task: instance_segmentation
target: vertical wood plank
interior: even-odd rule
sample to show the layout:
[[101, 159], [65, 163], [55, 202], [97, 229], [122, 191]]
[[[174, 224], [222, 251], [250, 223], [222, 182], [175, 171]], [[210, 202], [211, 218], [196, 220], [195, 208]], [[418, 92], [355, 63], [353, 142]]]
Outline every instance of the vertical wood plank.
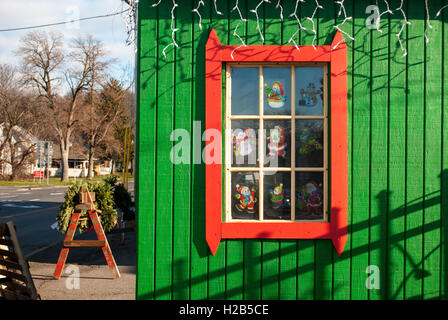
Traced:
[[427, 33], [429, 41], [426, 45], [425, 72], [425, 121], [424, 152], [425, 156], [424, 163], [424, 194], [423, 241], [423, 299], [429, 299], [438, 298], [440, 294], [440, 228], [441, 210], [440, 201], [441, 157], [442, 153], [441, 149], [442, 91], [442, 50], [442, 22], [438, 19], [434, 19], [437, 12], [442, 6], [442, 1], [438, 0], [432, 0], [429, 9], [429, 15], [432, 27]]
[[135, 182], [136, 188], [136, 204], [137, 212], [136, 216], [138, 229], [137, 236], [137, 274], [136, 299], [154, 299], [155, 265], [154, 247], [155, 231], [154, 223], [155, 219], [155, 194], [156, 176], [155, 172], [156, 156], [156, 145], [155, 141], [156, 133], [157, 69], [158, 52], [157, 29], [157, 9], [151, 7], [148, 2], [139, 3], [138, 24], [138, 32], [137, 81], [136, 140], [136, 165], [137, 169]]
[[412, 27], [408, 28], [408, 47], [409, 51], [407, 68], [408, 80], [407, 129], [407, 144], [406, 197], [406, 238], [405, 242], [406, 250], [406, 258], [405, 273], [406, 271], [405, 296], [406, 299], [417, 299], [422, 297], [422, 275], [423, 277], [422, 262], [423, 239], [422, 232], [423, 215], [424, 143], [424, 64], [425, 56], [424, 47], [425, 41], [424, 37], [425, 19], [424, 1], [420, 0], [412, 3], [408, 2], [408, 10]]
[[[224, 242], [224, 245], [220, 246], [214, 256], [209, 256], [208, 295], [209, 299], [225, 299], [225, 294], [226, 283], [225, 279], [226, 275], [225, 271], [226, 257], [226, 246]], [[229, 37], [229, 31], [228, 27], [229, 19], [229, 11], [228, 2], [217, 2], [218, 10], [223, 14], [217, 14], [217, 13], [213, 6], [211, 18], [212, 20], [212, 25], [222, 44], [227, 46]], [[222, 106], [225, 106], [225, 68], [223, 68], [223, 75]], [[223, 178], [223, 184], [225, 184], [225, 180]], [[223, 170], [225, 170], [225, 166], [223, 166]], [[223, 151], [223, 156], [226, 154]]]
[[[348, 102], [347, 106], [348, 110], [347, 128], [348, 136], [348, 175], [347, 179], [348, 183], [348, 226], [351, 225], [351, 217], [353, 212], [352, 207], [352, 203], [353, 175], [352, 170], [353, 166], [352, 155], [353, 154], [352, 133], [353, 128], [352, 123], [355, 115], [353, 111], [353, 72], [354, 68], [353, 61], [354, 47], [355, 43], [346, 36], [344, 36], [347, 46], [347, 74]], [[350, 299], [351, 255], [351, 228], [349, 227], [347, 242], [344, 250], [340, 256], [333, 248], [333, 298], [336, 300]], [[354, 26], [353, 19], [346, 21], [341, 29], [351, 35], [354, 35]], [[336, 14], [336, 23], [341, 24], [344, 20], [344, 16], [343, 11], [339, 17], [338, 14], [341, 6], [337, 5], [335, 10]], [[353, 3], [345, 3], [346, 15], [353, 18]]]
[[205, 46], [209, 35], [210, 27], [210, 4], [208, 3], [204, 6], [200, 7], [202, 30], [199, 27], [199, 16], [193, 13], [193, 40], [192, 63], [192, 93], [193, 97], [192, 106], [192, 117], [194, 132], [192, 139], [192, 154], [194, 162], [192, 169], [191, 208], [191, 235], [192, 239], [191, 244], [190, 269], [190, 298], [194, 300], [207, 298], [208, 283], [207, 284], [208, 272], [208, 261], [209, 249], [205, 240], [205, 166], [202, 160], [202, 151], [205, 145], [202, 139], [202, 134], [205, 127]]
[[[172, 42], [171, 35], [171, 4], [167, 2], [161, 2], [158, 7], [159, 19], [159, 46], [158, 77], [157, 125], [156, 146], [157, 144], [156, 167], [157, 190], [156, 199], [156, 218], [155, 225], [156, 229], [155, 238], [155, 274], [156, 279], [155, 288], [155, 299], [172, 299], [172, 265], [173, 235], [173, 164], [170, 158], [170, 154], [173, 144], [170, 140], [170, 136], [173, 130], [173, 125], [174, 105], [175, 101], [174, 94], [174, 67], [175, 51], [174, 46], [168, 47], [165, 51], [166, 57], [163, 56], [163, 49]], [[177, 7], [177, 15], [179, 10]]]
[[[404, 22], [400, 11], [397, 14], [390, 17], [389, 41], [390, 53], [390, 65], [389, 88], [390, 92], [388, 138], [389, 139], [388, 178], [388, 192], [385, 196], [388, 200], [388, 217], [387, 222], [388, 226], [387, 245], [388, 255], [386, 281], [386, 299], [404, 299], [404, 272], [405, 244], [404, 239], [405, 233], [406, 165], [406, 63], [407, 59], [397, 42], [397, 35], [400, 31]], [[406, 48], [407, 27], [404, 28], [401, 37], [403, 44]], [[391, 3], [392, 8], [397, 8], [401, 5], [401, 0], [396, 0]], [[403, 9], [406, 14], [407, 8], [405, 2]]]
[[[173, 299], [181, 299], [188, 300], [190, 295], [189, 288], [190, 279], [189, 275], [190, 265], [190, 222], [191, 172], [192, 160], [190, 147], [188, 144], [188, 150], [183, 150], [179, 156], [185, 157], [185, 152], [189, 153], [186, 158], [188, 162], [174, 165], [174, 175], [173, 232]], [[193, 20], [192, 9], [192, 2], [184, 1], [179, 3], [179, 7], [176, 8], [177, 12], [177, 26], [180, 27], [176, 34], [180, 47], [176, 49], [175, 64], [175, 95], [174, 126], [175, 130], [181, 130], [186, 133], [188, 133], [189, 141], [184, 141], [184, 137], [179, 141], [173, 142], [183, 145], [191, 142], [192, 132], [191, 111], [192, 107], [191, 102], [192, 71], [191, 67], [192, 57], [192, 26]]]
[[[371, 125], [370, 130], [371, 139], [370, 190], [370, 221], [369, 254], [369, 265], [378, 267], [379, 275], [387, 275], [387, 249], [388, 199], [387, 195], [388, 185], [388, 137], [387, 132], [388, 124], [389, 86], [389, 19], [388, 15], [384, 15], [381, 20], [380, 27], [382, 33], [375, 30], [372, 33], [371, 79], [371, 100], [370, 121]], [[385, 298], [386, 288], [386, 277], [384, 276], [379, 278], [379, 288], [373, 288], [369, 290], [369, 299], [377, 300]], [[385, 9], [381, 6], [381, 12]]]
[[369, 257], [368, 253], [370, 200], [369, 182], [370, 178], [370, 96], [371, 76], [370, 72], [371, 46], [371, 31], [366, 27], [364, 19], [358, 17], [364, 16], [366, 8], [370, 5], [370, 1], [355, 1], [354, 4], [354, 32], [356, 39], [354, 44], [353, 89], [353, 181], [352, 205], [353, 211], [351, 228], [352, 232], [352, 243], [351, 254], [352, 258], [351, 281], [351, 299], [367, 299], [366, 276], [366, 269], [369, 264]]

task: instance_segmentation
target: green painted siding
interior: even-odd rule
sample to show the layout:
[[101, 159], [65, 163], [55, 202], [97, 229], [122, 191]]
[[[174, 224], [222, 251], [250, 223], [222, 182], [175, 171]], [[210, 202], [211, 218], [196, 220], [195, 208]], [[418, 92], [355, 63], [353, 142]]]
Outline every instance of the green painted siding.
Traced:
[[[171, 1], [163, 0], [159, 6], [152, 7], [153, 1], [139, 1], [138, 71], [137, 174], [136, 179], [138, 224], [137, 299], [424, 299], [447, 298], [448, 294], [448, 216], [448, 130], [447, 89], [448, 67], [445, 63], [448, 9], [441, 18], [431, 19], [432, 30], [427, 28], [425, 0], [404, 1], [404, 9], [411, 23], [400, 36], [409, 53], [405, 58], [396, 37], [404, 22], [399, 10], [392, 15], [384, 14], [381, 26], [382, 33], [366, 28], [366, 7], [376, 2], [364, 0], [344, 1], [348, 16], [355, 17], [344, 24], [344, 30], [357, 38], [354, 42], [348, 40], [348, 109], [349, 217], [348, 240], [342, 255], [338, 256], [330, 241], [322, 240], [270, 241], [252, 240], [223, 240], [215, 256], [210, 255], [205, 239], [205, 165], [200, 161], [202, 147], [201, 135], [205, 125], [205, 46], [211, 26], [215, 29], [222, 43], [236, 45], [241, 42], [232, 34], [239, 21], [238, 11], [232, 11], [235, 1], [217, 1], [221, 15], [216, 14], [212, 1], [206, 0], [206, 7], [201, 6], [202, 30], [198, 26], [199, 16], [191, 11], [197, 6], [197, 1], [179, 0], [175, 13], [176, 40], [180, 47], [170, 46], [163, 57], [163, 50], [171, 41]], [[296, 29], [296, 21], [288, 15], [294, 11], [295, 1], [284, 0], [284, 20], [280, 21], [276, 1], [262, 4], [258, 11], [265, 44], [286, 44]], [[335, 32], [334, 24], [343, 22], [343, 15], [338, 16], [339, 5], [331, 0], [320, 0], [326, 10], [320, 10], [314, 20], [317, 32], [316, 45], [330, 44]], [[185, 129], [191, 136], [191, 164], [173, 165], [169, 157], [174, 143], [169, 137], [174, 129]], [[255, 16], [250, 10], [258, 4], [258, 0], [239, 0], [243, 16], [249, 19], [239, 26], [238, 32], [248, 44], [261, 44]], [[296, 39], [302, 45], [312, 45], [311, 23], [304, 18], [313, 14], [315, 1], [306, 1], [297, 12], [307, 30], [300, 32]], [[380, 289], [369, 290], [366, 286], [368, 265], [376, 265], [380, 273]], [[448, 1], [434, 0], [430, 2], [430, 18]], [[398, 8], [401, 0], [390, 0], [391, 8]], [[425, 43], [425, 28], [431, 41]]]

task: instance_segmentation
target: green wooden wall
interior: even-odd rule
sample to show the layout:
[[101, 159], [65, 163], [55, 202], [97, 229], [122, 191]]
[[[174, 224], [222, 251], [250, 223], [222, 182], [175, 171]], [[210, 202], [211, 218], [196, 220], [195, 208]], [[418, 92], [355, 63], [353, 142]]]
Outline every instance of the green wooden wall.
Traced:
[[[411, 23], [401, 35], [409, 54], [404, 58], [396, 37], [404, 20], [399, 11], [383, 15], [382, 33], [366, 28], [366, 7], [376, 1], [345, 1], [348, 15], [355, 17], [344, 25], [343, 29], [357, 38], [354, 42], [348, 40], [349, 177], [349, 217], [348, 240], [343, 254], [339, 257], [329, 240], [270, 241], [248, 240], [222, 241], [215, 256], [210, 255], [205, 239], [205, 164], [173, 165], [170, 160], [170, 151], [175, 142], [169, 141], [173, 129], [183, 128], [192, 134], [196, 120], [205, 125], [205, 44], [212, 26], [223, 44], [240, 44], [232, 32], [239, 20], [237, 11], [231, 11], [236, 1], [217, 1], [221, 15], [217, 15], [210, 0], [200, 10], [202, 17], [202, 30], [198, 27], [199, 17], [191, 10], [197, 6], [197, 1], [179, 0], [175, 12], [176, 40], [181, 47], [168, 47], [165, 58], [161, 50], [172, 41], [170, 33], [172, 1], [162, 0], [158, 7], [151, 7], [155, 1], [144, 0], [139, 3], [137, 162], [136, 188], [138, 217], [137, 299], [423, 299], [446, 298], [448, 294], [448, 249], [447, 245], [448, 205], [448, 105], [447, 90], [448, 66], [445, 62], [446, 53], [448, 8], [438, 19], [432, 18], [447, 1], [431, 0], [429, 7], [432, 29], [428, 29], [429, 43], [425, 43], [426, 13], [424, 0], [406, 0], [403, 7]], [[280, 21], [276, 1], [262, 4], [258, 10], [266, 44], [286, 44], [296, 29], [296, 21], [288, 15], [294, 11], [295, 1], [283, 0], [285, 21]], [[325, 9], [316, 15], [317, 44], [330, 44], [335, 32], [333, 25], [342, 22], [343, 16], [338, 16], [339, 6], [331, 0], [320, 0]], [[248, 44], [261, 44], [255, 16], [251, 11], [259, 2], [255, 0], [239, 0], [243, 15], [249, 20], [238, 29]], [[366, 285], [368, 265], [379, 266], [380, 288], [368, 290]], [[316, 3], [310, 0], [301, 5], [299, 16], [310, 31], [311, 23], [303, 18], [312, 15]], [[192, 136], [191, 162], [201, 158], [196, 151], [205, 145]], [[300, 34], [300, 45], [310, 45], [314, 34], [303, 30]], [[400, 7], [400, 0], [391, 0], [391, 9]]]

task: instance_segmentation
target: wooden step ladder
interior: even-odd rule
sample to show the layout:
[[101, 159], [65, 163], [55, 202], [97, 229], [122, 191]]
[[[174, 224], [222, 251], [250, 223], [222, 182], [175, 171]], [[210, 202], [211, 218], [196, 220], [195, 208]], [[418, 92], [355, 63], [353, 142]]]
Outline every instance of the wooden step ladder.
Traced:
[[[114, 279], [120, 278], [120, 274], [101, 224], [98, 217], [98, 213], [101, 213], [101, 210], [96, 209], [94, 204], [95, 198], [95, 193], [89, 191], [87, 186], [81, 186], [79, 197], [79, 204], [75, 205], [75, 212], [72, 214], [70, 223], [63, 244], [53, 276], [56, 280], [60, 279], [70, 248], [77, 247], [101, 247], [103, 253], [105, 257], [108, 266], [112, 273]], [[73, 240], [76, 230], [79, 221], [91, 219], [98, 240]], [[87, 218], [80, 218], [81, 212], [87, 209], [89, 217]]]

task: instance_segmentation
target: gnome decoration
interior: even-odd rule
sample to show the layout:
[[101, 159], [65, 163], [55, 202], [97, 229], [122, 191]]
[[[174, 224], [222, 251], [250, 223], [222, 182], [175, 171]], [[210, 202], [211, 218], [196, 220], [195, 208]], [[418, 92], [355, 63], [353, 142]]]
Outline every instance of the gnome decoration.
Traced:
[[320, 135], [315, 129], [309, 128], [303, 128], [299, 133], [299, 149], [298, 151], [300, 155], [306, 155], [316, 150], [322, 150], [323, 148], [322, 144], [319, 141]]
[[280, 184], [280, 185], [276, 187], [270, 192], [271, 198], [272, 207], [273, 209], [277, 209], [281, 207], [283, 204], [284, 199], [284, 195], [283, 184]]
[[255, 196], [256, 188], [254, 187], [250, 188], [247, 186], [240, 186], [238, 183], [236, 186], [236, 192], [237, 190], [236, 198], [240, 201], [235, 206], [238, 211], [242, 212], [246, 210], [246, 208], [249, 213], [254, 213], [255, 211], [254, 207], [257, 200]]
[[309, 83], [308, 87], [305, 89], [301, 89], [300, 93], [303, 99], [299, 100], [299, 105], [302, 106], [312, 107], [316, 105], [318, 101], [318, 100], [317, 96], [321, 94], [321, 90], [317, 89], [316, 88], [314, 83]]
[[269, 142], [268, 146], [269, 152], [269, 156], [273, 157], [274, 156], [285, 157], [287, 153], [286, 150], [287, 145], [284, 130], [284, 128], [280, 126], [275, 126], [274, 129], [270, 130]]
[[283, 107], [285, 102], [286, 102], [286, 97], [285, 93], [283, 89], [283, 85], [279, 82], [275, 82], [272, 86], [272, 88], [267, 85], [269, 84], [265, 84], [265, 92], [267, 96], [267, 100], [270, 107], [276, 109]]
[[252, 128], [248, 128], [244, 130], [237, 130], [237, 133], [233, 135], [234, 153], [236, 157], [241, 156], [247, 156], [251, 154], [255, 149], [256, 143], [256, 137], [255, 130], [251, 129]]

